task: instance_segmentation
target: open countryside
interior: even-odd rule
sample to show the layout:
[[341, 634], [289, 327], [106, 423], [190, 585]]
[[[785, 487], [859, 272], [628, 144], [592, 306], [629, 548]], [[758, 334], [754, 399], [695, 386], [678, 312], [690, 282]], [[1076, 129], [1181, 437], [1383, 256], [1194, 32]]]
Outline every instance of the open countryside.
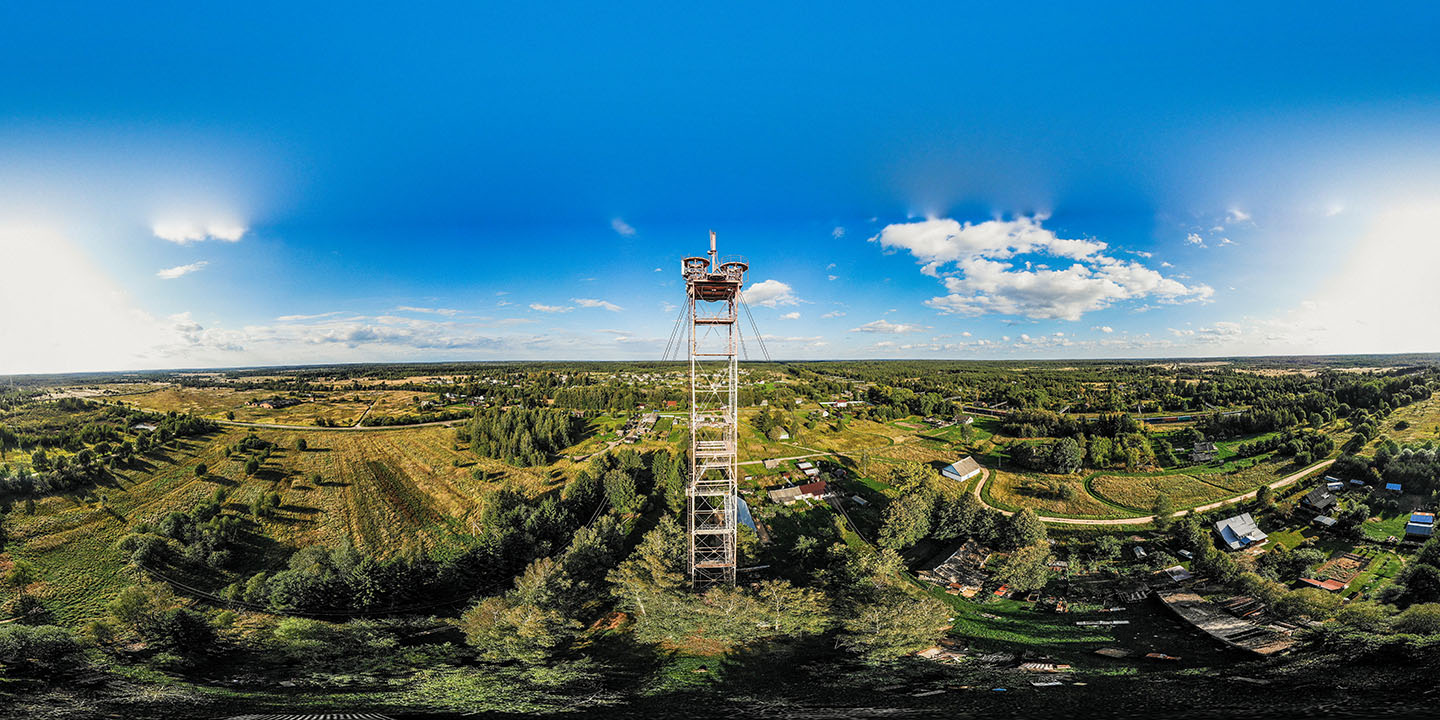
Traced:
[[[1346, 366], [1321, 358], [1307, 361], [1235, 360], [1221, 366], [1164, 370], [1138, 363], [741, 363], [739, 488], [750, 522], [740, 529], [740, 579], [727, 611], [655, 574], [676, 556], [689, 416], [685, 368], [664, 364], [526, 364], [218, 372], [201, 379], [171, 373], [26, 379], [3, 397], [4, 515], [1, 598], [8, 627], [55, 627], [117, 662], [176, 677], [172, 708], [200, 710], [236, 700], [264, 709], [295, 701], [328, 707], [319, 691], [342, 682], [371, 706], [401, 710], [494, 707], [495, 700], [458, 700], [435, 682], [535, 709], [577, 697], [526, 673], [612, 655], [625, 637], [669, 648], [653, 683], [748, 648], [890, 669], [888, 701], [975, 682], [1019, 692], [1207, 670], [1297, 682], [1290, 668], [1412, 642], [1436, 593], [1423, 578], [1434, 569], [1435, 439], [1391, 439], [1434, 410], [1440, 371], [1432, 359], [1377, 358]], [[403, 395], [362, 432], [337, 432], [335, 406]], [[366, 644], [419, 632], [430, 638], [404, 657], [367, 655]], [[1185, 422], [1146, 423], [1124, 409], [1138, 403], [1193, 415]], [[553, 612], [542, 634], [514, 635], [513, 612]], [[371, 669], [356, 674], [330, 649], [301, 650], [317, 632]], [[569, 600], [528, 597], [562, 577], [588, 590]], [[1302, 385], [1250, 370], [1287, 366], [1313, 370]], [[1231, 548], [1224, 527], [1250, 517], [1255, 531]], [[311, 690], [274, 695], [275, 671]], [[577, 688], [620, 670], [601, 667], [576, 676]], [[583, 691], [597, 710], [624, 695]], [[1047, 407], [1046, 396], [1078, 397], [1064, 413]], [[510, 668], [500, 696], [492, 669]], [[1211, 406], [1242, 407], [1239, 413], [1193, 412]], [[574, 564], [584, 542], [596, 563]], [[929, 694], [901, 704], [932, 708]], [[219, 686], [192, 673], [233, 678]]]

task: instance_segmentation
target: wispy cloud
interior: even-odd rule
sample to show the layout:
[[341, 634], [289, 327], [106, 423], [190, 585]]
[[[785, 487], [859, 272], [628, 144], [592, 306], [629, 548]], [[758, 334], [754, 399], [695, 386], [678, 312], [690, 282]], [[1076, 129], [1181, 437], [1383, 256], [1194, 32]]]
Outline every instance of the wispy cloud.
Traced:
[[832, 237], [835, 239], [840, 239], [844, 237], [846, 232], [844, 227], [840, 226], [836, 226], [832, 231]]
[[788, 320], [797, 320], [802, 316], [798, 311], [792, 312], [786, 313], [780, 316], [781, 319]]
[[847, 314], [845, 311], [836, 310], [821, 315], [822, 319], [831, 319], [843, 317]]
[[292, 322], [312, 320], [336, 316], [342, 314], [342, 311], [331, 311], [331, 312], [312, 314], [295, 314], [278, 316], [274, 319], [278, 322]]
[[175, 279], [190, 273], [195, 272], [207, 266], [208, 262], [204, 261], [199, 261], [194, 263], [167, 268], [160, 270], [156, 273], [157, 277], [164, 279]]
[[1188, 233], [1185, 239], [1186, 244], [1194, 245], [1200, 247], [1205, 247], [1204, 239], [1197, 233]]
[[457, 309], [447, 308], [432, 308], [408, 306], [402, 305], [395, 308], [395, 312], [404, 312], [432, 314], [447, 316], [453, 316], [459, 314], [461, 311]]
[[584, 298], [572, 298], [572, 301], [581, 307], [588, 308], [598, 308], [613, 312], [618, 312], [622, 310], [622, 307], [610, 302], [598, 299]]
[[574, 308], [570, 306], [556, 306], [537, 303], [532, 303], [528, 306], [533, 310], [546, 313], [566, 313], [572, 311]]
[[927, 328], [912, 324], [894, 323], [881, 319], [851, 329], [850, 332], [874, 333], [879, 334], [899, 334], [921, 332]]
[[633, 237], [637, 232], [635, 228], [627, 223], [622, 219], [617, 217], [611, 220], [611, 228], [620, 235], [624, 237]]

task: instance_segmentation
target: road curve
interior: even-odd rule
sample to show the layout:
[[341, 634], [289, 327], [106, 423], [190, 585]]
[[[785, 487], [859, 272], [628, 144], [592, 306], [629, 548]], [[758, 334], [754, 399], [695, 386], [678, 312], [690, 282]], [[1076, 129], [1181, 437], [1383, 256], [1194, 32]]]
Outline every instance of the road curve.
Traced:
[[[1048, 523], [1072, 525], [1107, 526], [1148, 524], [1156, 520], [1154, 515], [1119, 518], [1093, 519], [1040, 516], [1040, 520]], [[1238, 502], [1254, 498], [1258, 494], [1258, 489], [1215, 502], [1172, 513], [1172, 517], [1179, 517], [1187, 513], [1205, 512]], [[1278, 489], [1294, 483], [1313, 472], [1330, 466], [1335, 460], [1331, 459], [1322, 461], [1270, 483], [1271, 489]], [[1012, 515], [1014, 511], [1008, 511], [988, 505], [983, 498], [982, 489], [990, 477], [990, 470], [982, 467], [982, 475], [972, 492], [977, 501], [983, 506], [997, 511], [1007, 516]]]

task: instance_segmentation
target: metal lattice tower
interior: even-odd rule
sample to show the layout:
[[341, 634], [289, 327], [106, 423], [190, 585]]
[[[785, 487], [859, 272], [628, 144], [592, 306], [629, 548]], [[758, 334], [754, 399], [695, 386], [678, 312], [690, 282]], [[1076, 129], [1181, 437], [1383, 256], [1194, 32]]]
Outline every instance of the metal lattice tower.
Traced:
[[738, 313], [740, 293], [748, 263], [738, 258], [717, 259], [715, 233], [711, 231], [708, 257], [686, 257], [682, 262], [682, 273], [687, 285], [689, 328], [691, 471], [687, 492], [688, 501], [689, 571], [693, 585], [734, 584], [736, 576], [738, 445]]

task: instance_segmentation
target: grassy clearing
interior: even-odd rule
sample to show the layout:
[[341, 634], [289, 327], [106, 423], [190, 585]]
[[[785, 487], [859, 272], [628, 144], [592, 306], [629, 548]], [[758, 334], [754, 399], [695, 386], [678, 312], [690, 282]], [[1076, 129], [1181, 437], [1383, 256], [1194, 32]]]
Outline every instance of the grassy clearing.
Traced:
[[1397, 409], [1384, 421], [1382, 430], [1370, 445], [1372, 450], [1379, 441], [1380, 437], [1387, 436], [1399, 442], [1417, 442], [1440, 438], [1440, 397], [1433, 397], [1426, 400]]
[[[1033, 508], [1037, 513], [1050, 516], [1103, 518], [1110, 517], [1122, 517], [1129, 514], [1126, 510], [1109, 505], [1084, 491], [1081, 475], [1060, 475], [1044, 476], [1003, 471], [991, 471], [991, 477], [982, 490], [985, 501], [993, 506], [1009, 510], [1016, 510], [1026, 507]], [[1039, 481], [1057, 479], [1071, 485], [1075, 491], [1070, 498], [1061, 498], [1035, 492], [1030, 486]]]
[[1223, 499], [1235, 494], [1228, 490], [1202, 481], [1188, 475], [1133, 476], [1113, 475], [1099, 475], [1089, 479], [1085, 485], [1091, 493], [1108, 502], [1141, 511], [1148, 511], [1161, 493], [1167, 494], [1176, 508], [1191, 507]]
[[[1163, 652], [1181, 657], [1180, 667], [1205, 667], [1220, 655], [1195, 633], [1188, 632], [1149, 600], [1117, 613], [1088, 613], [1080, 612], [1061, 614], [1038, 610], [1032, 604], [1006, 599], [980, 603], [947, 594], [935, 587], [926, 591], [955, 610], [952, 634], [979, 650], [1014, 652], [1018, 650], [1037, 651], [1083, 669], [1106, 670], [1124, 666], [1133, 671], [1155, 671], [1172, 670], [1177, 666], [1148, 663], [1142, 659], [1118, 661], [1094, 655], [1094, 650], [1104, 647], [1122, 647], [1142, 655], [1148, 652]], [[1079, 626], [1074, 623], [1085, 620], [1126, 620], [1129, 624], [1112, 626]]]

